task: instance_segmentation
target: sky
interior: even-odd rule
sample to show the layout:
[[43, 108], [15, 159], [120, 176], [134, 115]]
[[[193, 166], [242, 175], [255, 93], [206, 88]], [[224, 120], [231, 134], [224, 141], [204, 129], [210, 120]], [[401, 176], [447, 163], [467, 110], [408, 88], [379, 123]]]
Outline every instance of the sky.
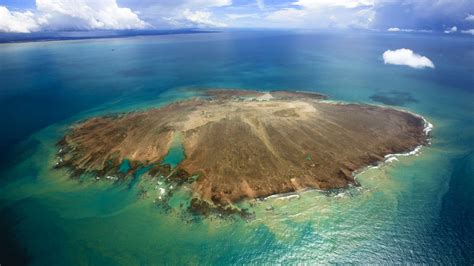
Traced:
[[279, 28], [336, 30], [341, 29], [360, 29], [395, 32], [440, 32], [446, 34], [465, 34], [474, 35], [474, 0], [0, 0], [0, 33], [5, 32], [28, 33], [46, 31], [77, 30], [142, 30], [196, 28], [214, 29], [235, 28]]

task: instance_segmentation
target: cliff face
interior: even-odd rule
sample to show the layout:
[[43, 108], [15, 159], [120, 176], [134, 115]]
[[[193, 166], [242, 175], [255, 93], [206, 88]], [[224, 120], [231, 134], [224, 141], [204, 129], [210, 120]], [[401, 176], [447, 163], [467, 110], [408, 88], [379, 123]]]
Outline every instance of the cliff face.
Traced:
[[[67, 167], [77, 174], [92, 172], [103, 176], [116, 172], [121, 161], [127, 159], [132, 163], [129, 175], [140, 165], [155, 165], [155, 170], [149, 173], [168, 173], [171, 178], [184, 178], [198, 173], [199, 177], [191, 186], [200, 199], [224, 206], [246, 198], [255, 198], [307, 188], [329, 189], [345, 187], [354, 182], [352, 172], [381, 160], [388, 154], [408, 151], [425, 142], [424, 121], [420, 118], [408, 113], [390, 109], [365, 105], [347, 104], [333, 104], [320, 101], [324, 96], [317, 94], [290, 92], [265, 93], [248, 91], [219, 91], [208, 91], [207, 98], [193, 99], [146, 111], [90, 119], [75, 125], [60, 143], [62, 160], [58, 166]], [[181, 135], [186, 158], [172, 171], [161, 163], [171, 147], [175, 134]]]

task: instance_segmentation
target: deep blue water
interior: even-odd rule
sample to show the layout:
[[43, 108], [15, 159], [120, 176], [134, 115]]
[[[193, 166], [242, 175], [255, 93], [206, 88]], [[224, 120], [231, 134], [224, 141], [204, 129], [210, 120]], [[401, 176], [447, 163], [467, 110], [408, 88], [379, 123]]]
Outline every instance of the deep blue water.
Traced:
[[[252, 32], [177, 35], [73, 41], [0, 44], [0, 165], [2, 169], [0, 185], [0, 234], [3, 240], [0, 246], [0, 264], [6, 262], [46, 264], [130, 263], [175, 262], [221, 263], [264, 262], [377, 262], [474, 263], [474, 74], [474, 38], [467, 36], [453, 36], [430, 34]], [[306, 90], [322, 92], [335, 100], [393, 105], [421, 114], [434, 124], [432, 145], [424, 150], [421, 155], [396, 164], [383, 172], [383, 178], [369, 177], [360, 179], [371, 192], [343, 202], [326, 199], [306, 199], [294, 209], [306, 214], [309, 205], [328, 204], [329, 213], [312, 212], [312, 217], [296, 221], [289, 218], [277, 226], [262, 213], [263, 222], [217, 227], [216, 232], [208, 233], [208, 227], [189, 228], [196, 235], [180, 235], [168, 245], [158, 245], [159, 258], [150, 258], [151, 250], [136, 251], [123, 239], [111, 238], [109, 245], [92, 241], [99, 236], [104, 239], [101, 217], [125, 231], [136, 230], [119, 223], [119, 219], [129, 219], [137, 209], [135, 196], [125, 190], [112, 189], [104, 195], [90, 187], [77, 190], [70, 184], [56, 184], [57, 174], [50, 169], [51, 159], [54, 155], [54, 143], [68, 125], [77, 120], [96, 114], [153, 106], [186, 96], [185, 88], [204, 88], [208, 87]], [[384, 64], [382, 58], [384, 50], [408, 48], [431, 59], [437, 68], [422, 70]], [[154, 234], [149, 234], [130, 241], [130, 245], [151, 245]], [[153, 228], [157, 232], [168, 232], [166, 226], [174, 223], [160, 217]], [[355, 223], [351, 226], [334, 216], [350, 214]], [[108, 253], [121, 250], [132, 255], [115, 258]], [[137, 223], [147, 224], [146, 214]], [[61, 189], [69, 190], [69, 195], [62, 194]], [[346, 244], [351, 246], [345, 251], [340, 249]], [[41, 241], [48, 241], [47, 249]], [[359, 206], [354, 210], [347, 206]]]

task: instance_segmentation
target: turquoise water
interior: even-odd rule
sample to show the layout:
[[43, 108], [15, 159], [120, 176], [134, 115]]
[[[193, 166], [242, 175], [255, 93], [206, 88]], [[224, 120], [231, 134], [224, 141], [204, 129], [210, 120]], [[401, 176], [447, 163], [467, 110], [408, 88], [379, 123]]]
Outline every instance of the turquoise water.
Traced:
[[[349, 34], [270, 32], [236, 32], [81, 41], [5, 44], [0, 45], [0, 108], [1, 136], [0, 225], [0, 263], [48, 265], [84, 264], [229, 263], [287, 263], [292, 262], [445, 263], [474, 264], [474, 94], [474, 43], [472, 38], [435, 35], [365, 33]], [[150, 108], [192, 96], [192, 90], [209, 87], [310, 90], [328, 94], [333, 100], [391, 105], [421, 114], [434, 124], [432, 145], [423, 148], [418, 156], [400, 158], [397, 162], [364, 172], [357, 177], [362, 187], [327, 194], [314, 191], [302, 193], [298, 197], [276, 198], [251, 204], [256, 218], [250, 221], [213, 219], [197, 219], [186, 212], [186, 203], [192, 192], [186, 187], [178, 189], [163, 179], [151, 179], [143, 168], [138, 178], [131, 177], [125, 182], [92, 179], [70, 180], [64, 171], [53, 170], [57, 148], [55, 144], [73, 122], [106, 113]], [[436, 65], [435, 69], [417, 70], [406, 67], [384, 65], [381, 56], [386, 49], [409, 48], [430, 58]], [[166, 159], [175, 166], [184, 155], [178, 141]]]
[[164, 165], [165, 164], [169, 164], [172, 168], [175, 168], [181, 161], [185, 159], [184, 148], [181, 141], [182, 136], [178, 135], [174, 137], [173, 142], [170, 149], [167, 154], [163, 160]]
[[125, 174], [131, 169], [130, 163], [128, 159], [127, 159], [123, 160], [123, 161], [119, 167], [119, 172]]

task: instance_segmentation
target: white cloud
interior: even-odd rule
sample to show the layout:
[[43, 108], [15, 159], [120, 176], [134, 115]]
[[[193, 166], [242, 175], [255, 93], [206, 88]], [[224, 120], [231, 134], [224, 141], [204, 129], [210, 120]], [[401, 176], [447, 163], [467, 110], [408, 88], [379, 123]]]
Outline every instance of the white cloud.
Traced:
[[[17, 32], [28, 32], [44, 30], [77, 29], [141, 29], [152, 25], [156, 28], [168, 28], [172, 25], [178, 27], [221, 27], [226, 24], [232, 27], [268, 27], [326, 29], [346, 28], [385, 29], [390, 32], [427, 32], [419, 28], [427, 28], [450, 33], [472, 28], [468, 26], [474, 19], [474, 14], [468, 3], [472, 0], [353, 0], [244, 0], [233, 1], [229, 0], [20, 0], [24, 1], [36, 1], [36, 7], [29, 11], [0, 8], [0, 31]], [[443, 25], [458, 26], [457, 30], [449, 29]], [[12, 7], [19, 0], [10, 0]]]
[[29, 33], [33, 31], [37, 31], [40, 27], [40, 24], [33, 13], [29, 11], [23, 12], [10, 12], [5, 6], [0, 6], [0, 32], [8, 32]]
[[435, 68], [435, 67], [432, 61], [426, 57], [415, 53], [412, 50], [403, 48], [404, 49], [393, 50], [395, 51], [389, 50], [385, 51], [383, 54], [384, 63], [386, 64], [401, 65], [405, 65], [413, 68], [420, 69], [428, 67], [431, 68]]
[[226, 14], [226, 17], [232, 20], [246, 19], [251, 18], [256, 19], [260, 17], [257, 13], [246, 13], [242, 14], [230, 13], [231, 14]]
[[466, 30], [460, 31], [465, 34], [469, 34], [474, 35], [474, 29], [469, 29], [467, 30]]
[[414, 32], [425, 33], [429, 33], [433, 32], [432, 30], [420, 29], [414, 30], [416, 29], [406, 29], [402, 28], [402, 29], [396, 27], [392, 27], [392, 28], [387, 29], [387, 31], [392, 32], [407, 32], [409, 33]]
[[444, 33], [448, 34], [453, 33], [458, 31], [457, 27], [455, 26], [451, 27], [451, 28], [444, 31]]
[[356, 16], [355, 16], [358, 21], [356, 24], [353, 19], [354, 25], [359, 25], [360, 27], [363, 23], [364, 24], [363, 26], [364, 28], [368, 28], [373, 21], [375, 16], [375, 11], [372, 9], [368, 8], [366, 9], [362, 9], [357, 12], [356, 11]]
[[232, 5], [232, 0], [187, 0], [185, 1], [184, 1], [182, 6], [197, 8], [219, 7], [220, 7]]
[[93, 29], [143, 29], [149, 25], [140, 19], [137, 14], [128, 8], [119, 7], [116, 0], [103, 0], [99, 1], [93, 0], [36, 0], [36, 5], [39, 12], [47, 15], [49, 21], [50, 27], [54, 28]]
[[375, 0], [297, 0], [287, 7], [268, 13], [265, 17], [269, 26], [285, 27], [292, 28], [298, 27], [305, 28], [370, 28], [375, 16], [375, 11], [373, 8]]
[[212, 19], [212, 13], [207, 11], [193, 11], [189, 9], [186, 9], [181, 12], [181, 14], [176, 16], [167, 18], [170, 23], [176, 26], [187, 27], [226, 27], [226, 24], [216, 21]]
[[140, 7], [142, 12], [148, 10], [155, 11], [172, 12], [178, 10], [191, 9], [189, 10], [204, 9], [214, 7], [222, 7], [232, 5], [232, 0], [118, 0], [125, 5], [130, 6]]
[[299, 0], [293, 5], [298, 5], [306, 8], [315, 9], [327, 7], [335, 7], [354, 8], [364, 6], [373, 6], [375, 1], [373, 0], [316, 0], [318, 1], [312, 0]]
[[283, 9], [275, 11], [269, 14], [266, 18], [268, 20], [274, 23], [280, 24], [282, 24], [278, 26], [285, 26], [292, 27], [301, 24], [308, 13], [305, 10], [293, 8], [285, 8], [287, 9]]
[[[184, 27], [223, 27], [227, 25], [223, 21], [230, 18], [223, 12], [221, 12], [216, 16], [215, 10], [223, 10], [232, 5], [232, 0], [121, 0], [121, 2], [130, 3], [130, 5], [139, 3], [141, 10], [140, 15], [145, 18], [157, 28]], [[240, 13], [233, 9], [230, 13]]]
[[98, 1], [92, 0], [36, 0], [36, 10], [24, 12], [11, 12], [5, 7], [1, 7], [0, 12], [0, 31], [13, 32], [25, 32], [25, 33], [42, 30], [81, 29], [87, 30], [92, 29], [112, 29], [116, 30], [125, 29], [142, 29], [150, 26], [138, 17], [138, 15], [128, 8], [118, 6], [116, 0], [102, 0]]
[[409, 29], [402, 29], [395, 27], [391, 28], [390, 28], [386, 31], [393, 32], [414, 32], [417, 30]]

